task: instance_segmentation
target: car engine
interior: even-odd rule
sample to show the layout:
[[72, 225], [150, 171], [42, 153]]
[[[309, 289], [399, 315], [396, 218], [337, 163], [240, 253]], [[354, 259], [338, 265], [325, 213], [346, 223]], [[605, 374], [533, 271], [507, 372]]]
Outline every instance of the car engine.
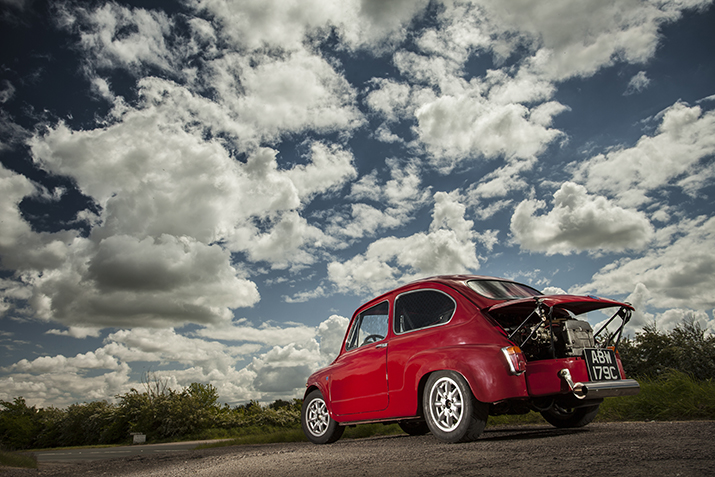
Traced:
[[551, 321], [544, 321], [534, 324], [506, 330], [520, 346], [527, 360], [534, 360], [560, 358], [582, 356], [584, 348], [595, 348], [595, 342], [592, 327], [587, 321], [570, 318]]

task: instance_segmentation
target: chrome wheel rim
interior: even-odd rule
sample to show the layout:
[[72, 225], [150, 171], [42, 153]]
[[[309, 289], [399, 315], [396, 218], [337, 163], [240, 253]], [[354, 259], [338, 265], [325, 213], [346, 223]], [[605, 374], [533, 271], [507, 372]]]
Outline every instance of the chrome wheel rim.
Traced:
[[458, 427], [462, 420], [463, 416], [463, 396], [459, 386], [454, 380], [448, 377], [442, 377], [432, 387], [430, 394], [430, 410], [432, 419], [435, 425], [441, 430], [445, 432], [452, 432]]
[[323, 435], [327, 430], [330, 418], [324, 401], [320, 398], [316, 398], [310, 402], [307, 409], [306, 422], [312, 435], [319, 437]]

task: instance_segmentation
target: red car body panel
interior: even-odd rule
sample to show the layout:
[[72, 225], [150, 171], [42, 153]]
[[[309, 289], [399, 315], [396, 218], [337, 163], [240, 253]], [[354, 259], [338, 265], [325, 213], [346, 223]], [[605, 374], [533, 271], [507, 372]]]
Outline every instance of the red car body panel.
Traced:
[[[322, 392], [331, 418], [341, 424], [417, 417], [420, 413], [420, 391], [428, 374], [440, 370], [452, 370], [461, 374], [467, 381], [476, 399], [487, 404], [513, 399], [527, 399], [571, 392], [558, 374], [559, 370], [568, 369], [575, 381], [589, 381], [584, 357], [573, 357], [529, 362], [525, 374], [512, 373], [501, 349], [515, 344], [494, 318], [504, 313], [528, 313], [535, 308], [537, 300], [549, 307], [561, 307], [577, 314], [607, 307], [632, 307], [623, 303], [599, 298], [568, 295], [538, 296], [507, 301], [487, 298], [470, 288], [466, 281], [492, 278], [471, 276], [448, 276], [421, 280], [384, 294], [358, 308], [352, 318], [338, 356], [331, 365], [314, 373], [308, 380], [306, 395], [316, 387]], [[435, 290], [450, 296], [457, 305], [449, 322], [401, 333], [395, 333], [395, 300], [402, 295], [417, 290]], [[349, 350], [345, 349], [348, 335], [358, 315], [384, 301], [389, 301], [389, 329], [385, 339]], [[626, 378], [619, 359], [618, 365], [622, 378]]]

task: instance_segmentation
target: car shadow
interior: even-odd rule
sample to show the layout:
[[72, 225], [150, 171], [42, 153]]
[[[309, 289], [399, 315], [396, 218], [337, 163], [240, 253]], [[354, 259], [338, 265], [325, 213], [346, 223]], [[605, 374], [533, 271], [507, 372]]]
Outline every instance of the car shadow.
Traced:
[[[549, 427], [524, 429], [525, 428], [506, 428], [486, 429], [477, 441], [494, 441], [517, 440], [522, 440], [546, 438], [567, 435], [574, 435], [589, 432], [586, 428], [557, 428]], [[491, 434], [499, 434], [497, 435], [489, 435]]]

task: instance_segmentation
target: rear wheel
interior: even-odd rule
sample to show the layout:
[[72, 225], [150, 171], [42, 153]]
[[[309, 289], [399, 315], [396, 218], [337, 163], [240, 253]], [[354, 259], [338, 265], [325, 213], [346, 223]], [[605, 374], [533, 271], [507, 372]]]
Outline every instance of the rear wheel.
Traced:
[[301, 418], [302, 429], [308, 440], [316, 444], [323, 444], [332, 443], [338, 440], [344, 432], [344, 428], [331, 418], [328, 412], [326, 404], [320, 391], [316, 389], [307, 395], [302, 405]]
[[594, 420], [599, 410], [599, 405], [576, 408], [563, 408], [555, 403], [551, 408], [545, 411], [540, 411], [545, 420], [554, 426], [560, 428], [576, 428], [585, 426]]
[[430, 375], [426, 383], [423, 400], [424, 412], [429, 430], [439, 439], [448, 442], [468, 442], [477, 439], [484, 429], [488, 416], [488, 404], [482, 403], [475, 399], [467, 382], [460, 374], [453, 371], [439, 371]]

